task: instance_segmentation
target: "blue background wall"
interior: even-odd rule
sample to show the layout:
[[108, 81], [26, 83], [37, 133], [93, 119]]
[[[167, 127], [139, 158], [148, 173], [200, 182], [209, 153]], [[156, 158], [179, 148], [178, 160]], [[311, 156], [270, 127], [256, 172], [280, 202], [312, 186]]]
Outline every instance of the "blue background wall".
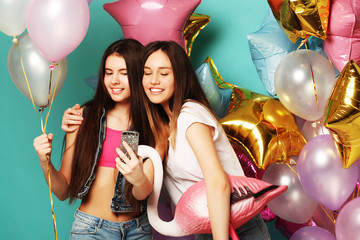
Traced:
[[[16, 87], [12, 81], [8, 72], [7, 63], [8, 53], [12, 44], [10, 37], [0, 32], [0, 97], [2, 134], [0, 152], [0, 239], [54, 239], [54, 235], [49, 194], [39, 162], [32, 145], [34, 138], [41, 134], [39, 121], [30, 102]], [[212, 58], [224, 80], [236, 85], [259, 93], [266, 94], [265, 90], [252, 62], [246, 37], [248, 33], [258, 30], [268, 8], [267, 1], [261, 0], [246, 1], [242, 0], [204, 0], [194, 12], [209, 15], [212, 20], [200, 33], [193, 45], [191, 60], [195, 69], [199, 67], [208, 55]], [[102, 5], [111, 1], [95, 0], [90, 5], [90, 26], [85, 38], [78, 48], [68, 56], [69, 68], [65, 84], [54, 102], [48, 123], [47, 133], [54, 132], [53, 151], [52, 157], [55, 168], [60, 166], [60, 156], [62, 141], [64, 134], [60, 128], [62, 115], [65, 109], [72, 106], [76, 103], [82, 103], [93, 96], [94, 91], [84, 83], [84, 78], [89, 77], [97, 71], [103, 51], [108, 45], [122, 36], [121, 28], [117, 23], [108, 13], [104, 11]], [[58, 201], [54, 195], [54, 203], [59, 239], [68, 239], [69, 233], [73, 219], [73, 214], [79, 203], [69, 206], [67, 202]], [[272, 239], [284, 239], [278, 231], [269, 223]]]

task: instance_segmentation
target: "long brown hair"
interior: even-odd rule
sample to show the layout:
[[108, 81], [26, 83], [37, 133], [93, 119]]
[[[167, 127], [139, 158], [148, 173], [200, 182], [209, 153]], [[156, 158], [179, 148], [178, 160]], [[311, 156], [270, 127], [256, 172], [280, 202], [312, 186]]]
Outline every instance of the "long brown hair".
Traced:
[[[75, 147], [72, 165], [71, 176], [69, 187], [69, 203], [72, 203], [90, 175], [99, 140], [100, 120], [102, 113], [102, 109], [108, 111], [114, 108], [115, 104], [108, 92], [104, 84], [105, 66], [106, 59], [111, 55], [121, 56], [125, 59], [131, 95], [130, 96], [131, 107], [130, 108], [130, 118], [132, 124], [131, 128], [140, 132], [139, 144], [145, 144], [151, 146], [155, 146], [155, 139], [151, 131], [142, 100], [141, 92], [136, 90], [136, 84], [142, 79], [140, 61], [144, 48], [138, 41], [131, 39], [119, 40], [111, 44], [104, 52], [100, 66], [98, 83], [95, 95], [93, 99], [84, 104], [86, 115], [78, 131], [75, 143]], [[131, 193], [132, 186], [128, 183], [129, 188], [126, 190], [129, 201], [132, 206], [136, 206], [137, 202]]]
[[[188, 57], [188, 56], [182, 47], [173, 41], [156, 41], [147, 45], [145, 48], [144, 54], [142, 58], [142, 66], [143, 68], [149, 56], [153, 53], [159, 50], [163, 51], [168, 57], [171, 63], [174, 77], [174, 93], [170, 100], [169, 105], [171, 112], [172, 110], [173, 116], [170, 128], [176, 133], [171, 136], [171, 144], [175, 149], [175, 141], [177, 129], [177, 120], [181, 110], [182, 105], [188, 100], [192, 100], [203, 104], [212, 114], [213, 112], [205, 94], [202, 89], [195, 72]], [[150, 114], [156, 122], [159, 116], [163, 116], [165, 110], [161, 110], [159, 105], [153, 104], [147, 102], [147, 108], [152, 108], [157, 114]], [[142, 73], [144, 74], [144, 70], [142, 67]]]

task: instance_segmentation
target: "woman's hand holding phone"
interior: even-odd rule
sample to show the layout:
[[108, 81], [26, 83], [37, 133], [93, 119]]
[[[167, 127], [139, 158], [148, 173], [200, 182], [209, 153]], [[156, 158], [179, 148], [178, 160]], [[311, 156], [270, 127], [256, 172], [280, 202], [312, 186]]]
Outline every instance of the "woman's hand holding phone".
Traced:
[[[146, 176], [143, 170], [143, 159], [137, 156], [134, 151], [125, 140], [122, 140], [122, 144], [127, 152], [128, 156], [122, 151], [118, 148], [116, 148], [116, 152], [120, 156], [116, 158], [116, 165], [117, 169], [121, 172], [128, 181], [135, 186], [141, 186], [146, 180]], [[136, 148], [137, 150], [137, 146], [136, 144]]]

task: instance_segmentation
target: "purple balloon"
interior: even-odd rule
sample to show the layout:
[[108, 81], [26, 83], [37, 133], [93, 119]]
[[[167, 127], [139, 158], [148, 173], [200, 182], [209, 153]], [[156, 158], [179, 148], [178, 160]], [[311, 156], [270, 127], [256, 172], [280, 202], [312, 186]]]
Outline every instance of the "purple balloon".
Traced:
[[281, 218], [291, 222], [300, 224], [308, 221], [312, 216], [314, 212], [317, 207], [318, 203], [309, 196], [303, 189], [297, 175], [293, 172], [298, 170], [296, 165], [291, 166], [292, 170], [291, 168], [285, 164], [272, 163], [265, 171], [262, 180], [279, 186], [284, 185], [288, 185], [288, 190], [269, 202], [267, 205], [271, 211]]
[[304, 189], [311, 197], [331, 210], [336, 210], [340, 208], [350, 195], [354, 189], [358, 178], [358, 174], [359, 163], [355, 162], [352, 166], [347, 169], [344, 168], [338, 152], [330, 135], [320, 135], [311, 139], [302, 149], [298, 161], [298, 171], [300, 182]]
[[310, 226], [308, 227], [304, 227], [295, 232], [291, 237], [290, 240], [336, 240], [335, 236], [331, 233], [323, 228]]
[[340, 212], [337, 218], [336, 226], [335, 228], [337, 239], [338, 240], [360, 240], [360, 199], [359, 197], [352, 200], [345, 205]]

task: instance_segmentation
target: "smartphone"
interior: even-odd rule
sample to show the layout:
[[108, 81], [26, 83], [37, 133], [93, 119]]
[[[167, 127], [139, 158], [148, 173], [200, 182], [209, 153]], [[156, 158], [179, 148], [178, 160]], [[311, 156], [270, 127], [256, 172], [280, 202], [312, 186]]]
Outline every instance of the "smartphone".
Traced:
[[130, 157], [125, 148], [123, 145], [124, 140], [132, 149], [136, 155], [137, 155], [139, 139], [139, 133], [135, 131], [122, 131], [121, 137], [120, 150], [124, 152], [126, 156], [130, 159]]

